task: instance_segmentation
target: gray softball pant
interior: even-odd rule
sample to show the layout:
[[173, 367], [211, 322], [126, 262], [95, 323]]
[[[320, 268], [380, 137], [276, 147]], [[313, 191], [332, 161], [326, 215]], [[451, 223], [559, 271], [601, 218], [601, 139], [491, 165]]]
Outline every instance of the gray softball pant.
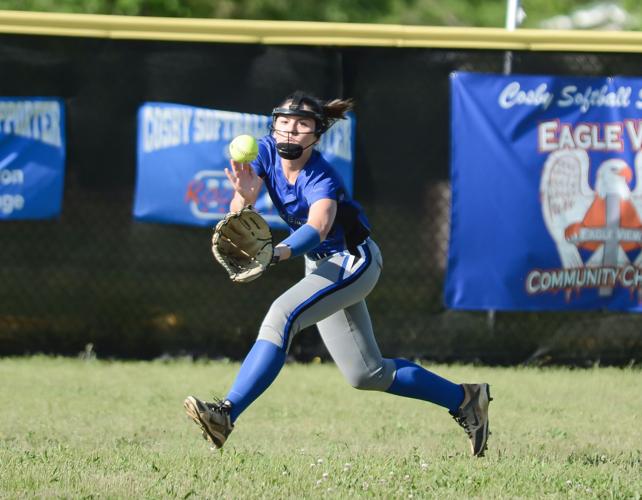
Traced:
[[267, 340], [288, 351], [293, 338], [301, 329], [316, 324], [324, 344], [341, 372], [352, 386], [359, 389], [386, 391], [393, 381], [395, 366], [393, 361], [382, 357], [375, 338], [365, 298], [377, 283], [383, 266], [381, 253], [375, 242], [369, 238], [358, 247], [359, 255], [355, 256], [345, 251], [317, 261], [306, 258], [306, 276], [274, 301], [263, 322], [259, 331], [258, 339]]

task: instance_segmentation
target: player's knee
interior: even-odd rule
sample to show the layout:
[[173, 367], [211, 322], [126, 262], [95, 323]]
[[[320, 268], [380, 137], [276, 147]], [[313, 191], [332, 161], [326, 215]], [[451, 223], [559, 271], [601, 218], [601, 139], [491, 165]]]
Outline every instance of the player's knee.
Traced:
[[353, 388], [360, 390], [377, 390], [376, 378], [369, 374], [357, 374], [359, 375], [349, 377], [348, 381]]
[[265, 325], [279, 331], [284, 331], [288, 324], [288, 320], [291, 313], [290, 308], [289, 308], [282, 304], [277, 299], [271, 306], [263, 321], [262, 326]]
[[347, 378], [347, 380], [352, 387], [359, 390], [370, 390], [371, 384], [371, 377], [367, 374], [359, 374]]
[[368, 390], [381, 391], [385, 390], [382, 378], [383, 372], [380, 370], [374, 373], [362, 372], [354, 373], [346, 377], [351, 386], [359, 390]]
[[287, 349], [288, 347], [285, 343], [290, 342], [292, 337], [298, 332], [298, 321], [293, 322], [289, 321], [291, 313], [290, 309], [282, 304], [277, 300], [272, 304], [261, 325], [259, 332], [258, 339], [268, 340]]
[[363, 390], [386, 391], [391, 384], [394, 373], [394, 367], [388, 359], [383, 359], [380, 367], [373, 371], [363, 370], [355, 370], [344, 374], [348, 382], [356, 389]]

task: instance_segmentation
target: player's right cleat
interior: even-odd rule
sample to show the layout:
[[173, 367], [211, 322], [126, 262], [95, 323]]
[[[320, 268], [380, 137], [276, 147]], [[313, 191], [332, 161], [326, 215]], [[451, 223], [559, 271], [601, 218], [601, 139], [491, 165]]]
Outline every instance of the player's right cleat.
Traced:
[[487, 449], [487, 442], [489, 431], [488, 406], [491, 400], [489, 386], [486, 382], [479, 384], [460, 384], [464, 390], [464, 400], [456, 412], [451, 414], [460, 426], [464, 428], [470, 439], [471, 451], [473, 456], [481, 457]]
[[230, 416], [231, 404], [227, 401], [222, 401], [218, 400], [214, 403], [204, 402], [192, 396], [185, 398], [184, 405], [187, 415], [202, 429], [204, 438], [213, 443], [216, 448], [221, 448], [224, 444], [227, 438], [234, 428]]

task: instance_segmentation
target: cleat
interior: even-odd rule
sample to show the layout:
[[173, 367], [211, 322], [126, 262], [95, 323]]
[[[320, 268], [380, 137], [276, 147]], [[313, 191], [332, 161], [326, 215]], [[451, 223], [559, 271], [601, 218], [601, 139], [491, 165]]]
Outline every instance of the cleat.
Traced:
[[470, 440], [471, 452], [473, 456], [482, 457], [487, 449], [487, 441], [489, 433], [488, 408], [491, 399], [490, 397], [489, 384], [484, 383], [480, 384], [461, 384], [465, 394], [463, 402], [456, 412], [450, 413], [460, 426], [464, 428]]
[[234, 428], [230, 416], [231, 404], [227, 401], [222, 401], [218, 400], [214, 403], [204, 402], [192, 396], [190, 396], [184, 400], [184, 405], [187, 415], [201, 428], [204, 439], [214, 444], [215, 448], [221, 448]]

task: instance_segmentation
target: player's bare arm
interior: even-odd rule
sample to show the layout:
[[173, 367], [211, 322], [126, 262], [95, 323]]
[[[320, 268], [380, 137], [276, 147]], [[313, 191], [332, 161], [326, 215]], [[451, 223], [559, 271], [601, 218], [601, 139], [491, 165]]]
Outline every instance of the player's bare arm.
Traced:
[[225, 168], [225, 173], [233, 188], [235, 193], [230, 205], [230, 211], [239, 211], [245, 206], [255, 204], [257, 198], [263, 184], [263, 180], [255, 173], [251, 165], [230, 160], [230, 168]]
[[[321, 199], [311, 205], [309, 212], [307, 224], [316, 229], [319, 234], [321, 243], [325, 240], [334, 222], [337, 211], [337, 201], [330, 199]], [[278, 253], [279, 261], [287, 260], [291, 255], [290, 247], [282, 243], [275, 247], [275, 253]]]

